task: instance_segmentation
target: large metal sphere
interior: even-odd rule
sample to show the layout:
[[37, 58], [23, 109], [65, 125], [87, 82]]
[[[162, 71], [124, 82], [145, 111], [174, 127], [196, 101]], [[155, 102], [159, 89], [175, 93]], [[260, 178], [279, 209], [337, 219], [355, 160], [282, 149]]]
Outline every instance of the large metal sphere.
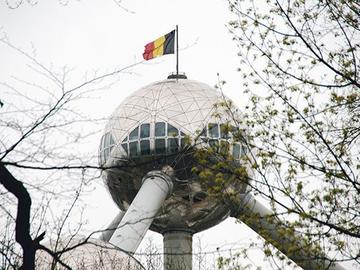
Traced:
[[[237, 143], [232, 140], [231, 134], [225, 133], [221, 127], [233, 119], [233, 115], [229, 115], [226, 110], [220, 106], [216, 109], [214, 105], [225, 101], [220, 92], [205, 84], [196, 81], [184, 79], [168, 79], [145, 86], [127, 97], [113, 113], [107, 125], [100, 144], [99, 161], [102, 166], [118, 167], [104, 170], [103, 176], [113, 199], [122, 210], [126, 210], [131, 203], [141, 185], [141, 181], [148, 171], [165, 169], [173, 175], [175, 180], [173, 193], [165, 202], [158, 216], [154, 221], [150, 229], [163, 233], [169, 230], [185, 230], [194, 233], [208, 228], [220, 222], [230, 214], [227, 205], [207, 195], [207, 188], [202, 185], [196, 175], [190, 169], [196, 165], [192, 150], [185, 144], [188, 136], [194, 140], [198, 138], [204, 143], [195, 147], [200, 147], [221, 142], [227, 142], [234, 157], [234, 162], [238, 162], [245, 149], [241, 143]], [[243, 184], [235, 187], [240, 193], [247, 187]]]

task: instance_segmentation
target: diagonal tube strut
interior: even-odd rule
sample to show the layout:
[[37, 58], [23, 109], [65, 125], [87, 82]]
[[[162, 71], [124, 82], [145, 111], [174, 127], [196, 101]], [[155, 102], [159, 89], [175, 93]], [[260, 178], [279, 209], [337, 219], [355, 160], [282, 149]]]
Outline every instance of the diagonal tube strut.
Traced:
[[232, 217], [238, 218], [253, 230], [275, 246], [279, 250], [305, 270], [323, 269], [332, 270], [346, 270], [342, 266], [328, 259], [325, 254], [315, 257], [310, 254], [310, 251], [306, 244], [297, 233], [293, 236], [288, 235], [284, 236], [282, 232], [282, 228], [286, 229], [285, 225], [282, 225], [280, 219], [273, 220], [270, 218], [275, 214], [270, 210], [264, 206], [251, 195], [249, 194], [240, 194], [240, 209], [238, 204], [237, 206], [238, 210], [231, 213]]
[[111, 238], [115, 231], [122, 219], [125, 214], [125, 212], [124, 211], [120, 211], [117, 215], [113, 220], [109, 226], [104, 230], [102, 232], [99, 238], [101, 240], [107, 242], [109, 242], [110, 238]]
[[151, 171], [142, 179], [142, 185], [125, 214], [118, 225], [109, 242], [124, 251], [133, 254], [135, 252], [144, 236], [165, 200], [172, 192], [173, 184], [170, 176], [165, 173], [167, 172], [157, 171]]

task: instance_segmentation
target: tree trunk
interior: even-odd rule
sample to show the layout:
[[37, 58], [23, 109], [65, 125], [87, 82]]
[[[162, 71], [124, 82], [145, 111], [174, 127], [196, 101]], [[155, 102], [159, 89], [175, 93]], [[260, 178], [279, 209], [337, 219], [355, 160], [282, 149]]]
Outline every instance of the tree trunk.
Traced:
[[34, 269], [35, 261], [35, 250], [36, 252], [35, 244], [30, 235], [30, 219], [31, 199], [29, 194], [27, 190], [24, 186], [22, 182], [17, 180], [7, 169], [0, 161], [0, 183], [11, 193], [16, 197], [18, 201], [17, 210], [16, 220], [15, 237], [16, 241], [20, 244], [23, 250], [23, 264], [22, 269], [29, 270]]

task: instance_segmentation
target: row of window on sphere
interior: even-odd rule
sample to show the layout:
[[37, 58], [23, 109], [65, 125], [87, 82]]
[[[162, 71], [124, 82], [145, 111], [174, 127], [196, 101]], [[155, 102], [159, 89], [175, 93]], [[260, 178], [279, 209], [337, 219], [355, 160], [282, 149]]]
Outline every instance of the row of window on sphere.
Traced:
[[[185, 147], [185, 134], [177, 129], [177, 128], [168, 123], [162, 122], [156, 122], [154, 126], [154, 134], [155, 138], [153, 147], [151, 146], [150, 139], [150, 124], [146, 123], [142, 124], [131, 131], [128, 137], [126, 136], [121, 145], [126, 153], [131, 157], [142, 155], [174, 153], [178, 152], [180, 148]], [[219, 138], [221, 143], [225, 142], [229, 139], [231, 139], [231, 132], [228, 130], [234, 130], [234, 128], [229, 128], [227, 124], [223, 124], [209, 123], [206, 128], [203, 129], [199, 136], [212, 147], [216, 147], [219, 146]], [[105, 133], [101, 140], [100, 151], [100, 163], [102, 164], [106, 162], [115, 143], [110, 133]], [[232, 154], [234, 158], [238, 160], [241, 156], [245, 155], [247, 151], [245, 145], [233, 142], [232, 147]], [[152, 147], [155, 150], [151, 152]], [[209, 141], [208, 138], [212, 138]]]

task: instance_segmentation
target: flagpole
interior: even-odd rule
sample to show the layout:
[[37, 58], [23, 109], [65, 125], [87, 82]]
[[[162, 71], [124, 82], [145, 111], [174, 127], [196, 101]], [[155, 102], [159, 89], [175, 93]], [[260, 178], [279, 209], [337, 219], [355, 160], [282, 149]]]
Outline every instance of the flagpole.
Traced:
[[176, 25], [176, 75], [180, 74], [179, 73], [179, 57], [178, 42], [178, 25]]

